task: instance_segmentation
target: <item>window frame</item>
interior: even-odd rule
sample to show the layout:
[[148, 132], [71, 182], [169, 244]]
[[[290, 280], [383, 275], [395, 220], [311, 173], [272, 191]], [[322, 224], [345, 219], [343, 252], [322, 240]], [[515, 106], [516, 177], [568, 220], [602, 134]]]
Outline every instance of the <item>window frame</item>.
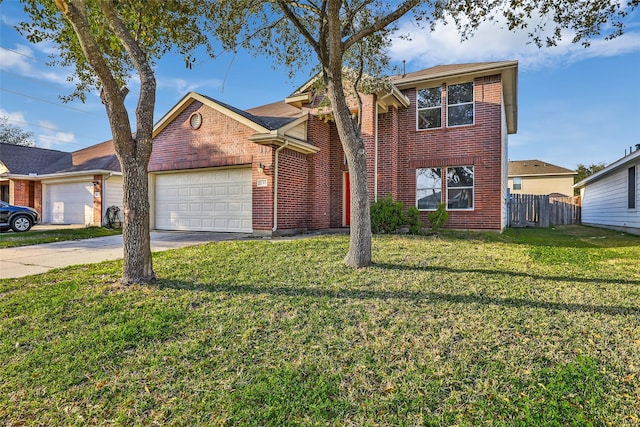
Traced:
[[[444, 127], [442, 118], [443, 112], [443, 85], [439, 85], [439, 86], [419, 88], [416, 88], [416, 130], [421, 131], [438, 129], [442, 129]], [[420, 128], [420, 112], [427, 110], [433, 110], [438, 108], [440, 111], [440, 126], [436, 127]], [[419, 97], [420, 91], [430, 90], [432, 89], [438, 89], [440, 92], [440, 100], [438, 106], [420, 108], [419, 103]]]
[[[415, 194], [415, 204], [416, 208], [420, 211], [433, 211], [437, 210], [437, 206], [439, 203], [443, 203], [443, 184], [442, 173], [443, 167], [425, 167], [421, 168], [416, 168], [415, 171], [416, 175]], [[418, 194], [419, 189], [418, 186], [418, 171], [425, 169], [440, 170], [440, 177], [439, 175], [440, 182], [440, 188], [439, 186], [440, 194], [440, 200], [434, 208], [420, 208], [418, 203], [419, 199]], [[437, 187], [426, 187], [420, 189], [424, 190], [435, 190]]]
[[635, 165], [628, 168], [627, 184], [628, 210], [635, 210], [637, 206], [636, 204], [637, 196], [637, 169]]
[[[469, 82], [456, 83], [451, 85], [447, 84], [446, 86], [447, 100], [446, 106], [447, 104], [446, 127], [449, 128], [455, 128], [465, 126], [471, 126], [475, 125], [475, 84], [473, 80]], [[450, 113], [450, 108], [453, 107], [461, 106], [463, 105], [471, 105], [472, 111], [472, 118], [471, 123], [467, 123], [454, 125], [449, 125]], [[449, 88], [452, 86], [466, 85], [464, 84], [471, 84], [471, 92], [472, 96], [471, 101], [461, 102], [454, 104], [449, 104]]]
[[[522, 177], [513, 177], [512, 179], [512, 183], [513, 191], [519, 190], [517, 191], [522, 191], [522, 181], [523, 183]], [[518, 183], [516, 184], [516, 180], [518, 180]], [[518, 185], [518, 188], [515, 187]]]
[[[463, 165], [461, 166], [454, 166], [446, 167], [446, 201], [447, 211], [475, 211], [475, 169], [474, 165]], [[449, 184], [449, 169], [457, 169], [459, 168], [470, 168], [473, 174], [472, 179], [472, 186], [461, 186], [451, 187]], [[464, 208], [452, 208], [450, 205], [450, 191], [460, 190], [464, 190], [467, 189], [471, 189], [471, 199], [470, 197], [471, 206]]]

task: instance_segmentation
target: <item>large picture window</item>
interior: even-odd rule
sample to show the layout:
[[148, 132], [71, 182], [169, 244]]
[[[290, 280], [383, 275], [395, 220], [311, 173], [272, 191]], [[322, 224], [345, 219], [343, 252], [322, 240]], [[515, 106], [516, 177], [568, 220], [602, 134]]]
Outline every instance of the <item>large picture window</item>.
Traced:
[[416, 205], [419, 210], [433, 210], [437, 209], [437, 205], [442, 202], [442, 172], [441, 168], [421, 168], [416, 170]]
[[474, 100], [473, 96], [474, 88], [473, 82], [449, 85], [447, 88], [447, 126], [456, 126], [469, 125], [474, 123]]
[[442, 127], [442, 87], [436, 87], [434, 88], [422, 89], [418, 90], [417, 98], [418, 120], [418, 129], [429, 129]]
[[462, 166], [460, 167], [453, 167], [447, 168], [447, 208], [450, 210], [468, 210], [473, 209], [474, 203], [474, 166]]

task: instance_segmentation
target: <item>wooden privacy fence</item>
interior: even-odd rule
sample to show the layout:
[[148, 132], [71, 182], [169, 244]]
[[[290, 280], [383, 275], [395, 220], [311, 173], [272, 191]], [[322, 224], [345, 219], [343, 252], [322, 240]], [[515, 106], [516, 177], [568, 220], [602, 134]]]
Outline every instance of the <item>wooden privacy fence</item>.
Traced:
[[581, 201], [580, 197], [559, 197], [544, 195], [513, 194], [510, 196], [509, 209], [509, 227], [548, 227], [552, 225], [575, 224], [579, 224], [581, 220]]

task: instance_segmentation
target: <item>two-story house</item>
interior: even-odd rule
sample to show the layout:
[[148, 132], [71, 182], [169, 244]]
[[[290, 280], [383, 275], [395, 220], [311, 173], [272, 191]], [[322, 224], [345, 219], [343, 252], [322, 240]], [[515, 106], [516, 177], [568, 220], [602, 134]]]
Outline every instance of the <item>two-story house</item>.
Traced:
[[534, 159], [530, 160], [509, 161], [509, 169], [508, 182], [509, 188], [512, 194], [552, 195], [560, 197], [569, 197], [573, 195], [573, 190], [574, 178], [577, 172], [560, 166]]
[[[153, 150], [149, 166], [152, 228], [168, 230], [240, 231], [266, 235], [345, 227], [350, 223], [350, 192], [348, 167], [330, 110], [322, 103], [323, 95], [309, 82], [283, 101], [247, 110], [242, 110], [196, 93], [189, 93], [161, 118], [154, 130]], [[517, 60], [441, 66], [391, 77], [391, 85], [381, 92], [362, 96], [362, 108], [353, 107], [352, 113], [360, 119], [367, 157], [371, 201], [388, 195], [420, 210], [424, 222], [429, 211], [436, 209], [438, 203], [446, 204], [449, 215], [448, 228], [502, 230], [507, 224], [507, 136], [517, 131]]]

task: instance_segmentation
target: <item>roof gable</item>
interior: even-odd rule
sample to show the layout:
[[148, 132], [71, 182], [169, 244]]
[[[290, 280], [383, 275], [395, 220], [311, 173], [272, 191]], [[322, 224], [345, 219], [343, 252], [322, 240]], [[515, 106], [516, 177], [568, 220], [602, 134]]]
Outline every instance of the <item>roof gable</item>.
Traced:
[[197, 101], [224, 114], [232, 119], [244, 124], [259, 133], [264, 133], [277, 130], [304, 115], [300, 110], [296, 109], [297, 115], [291, 110], [286, 110], [278, 105], [284, 103], [275, 103], [255, 108], [245, 111], [209, 97], [194, 92], [190, 92], [184, 97], [166, 114], [158, 121], [154, 129], [154, 137], [160, 132], [183, 111], [194, 102]]

